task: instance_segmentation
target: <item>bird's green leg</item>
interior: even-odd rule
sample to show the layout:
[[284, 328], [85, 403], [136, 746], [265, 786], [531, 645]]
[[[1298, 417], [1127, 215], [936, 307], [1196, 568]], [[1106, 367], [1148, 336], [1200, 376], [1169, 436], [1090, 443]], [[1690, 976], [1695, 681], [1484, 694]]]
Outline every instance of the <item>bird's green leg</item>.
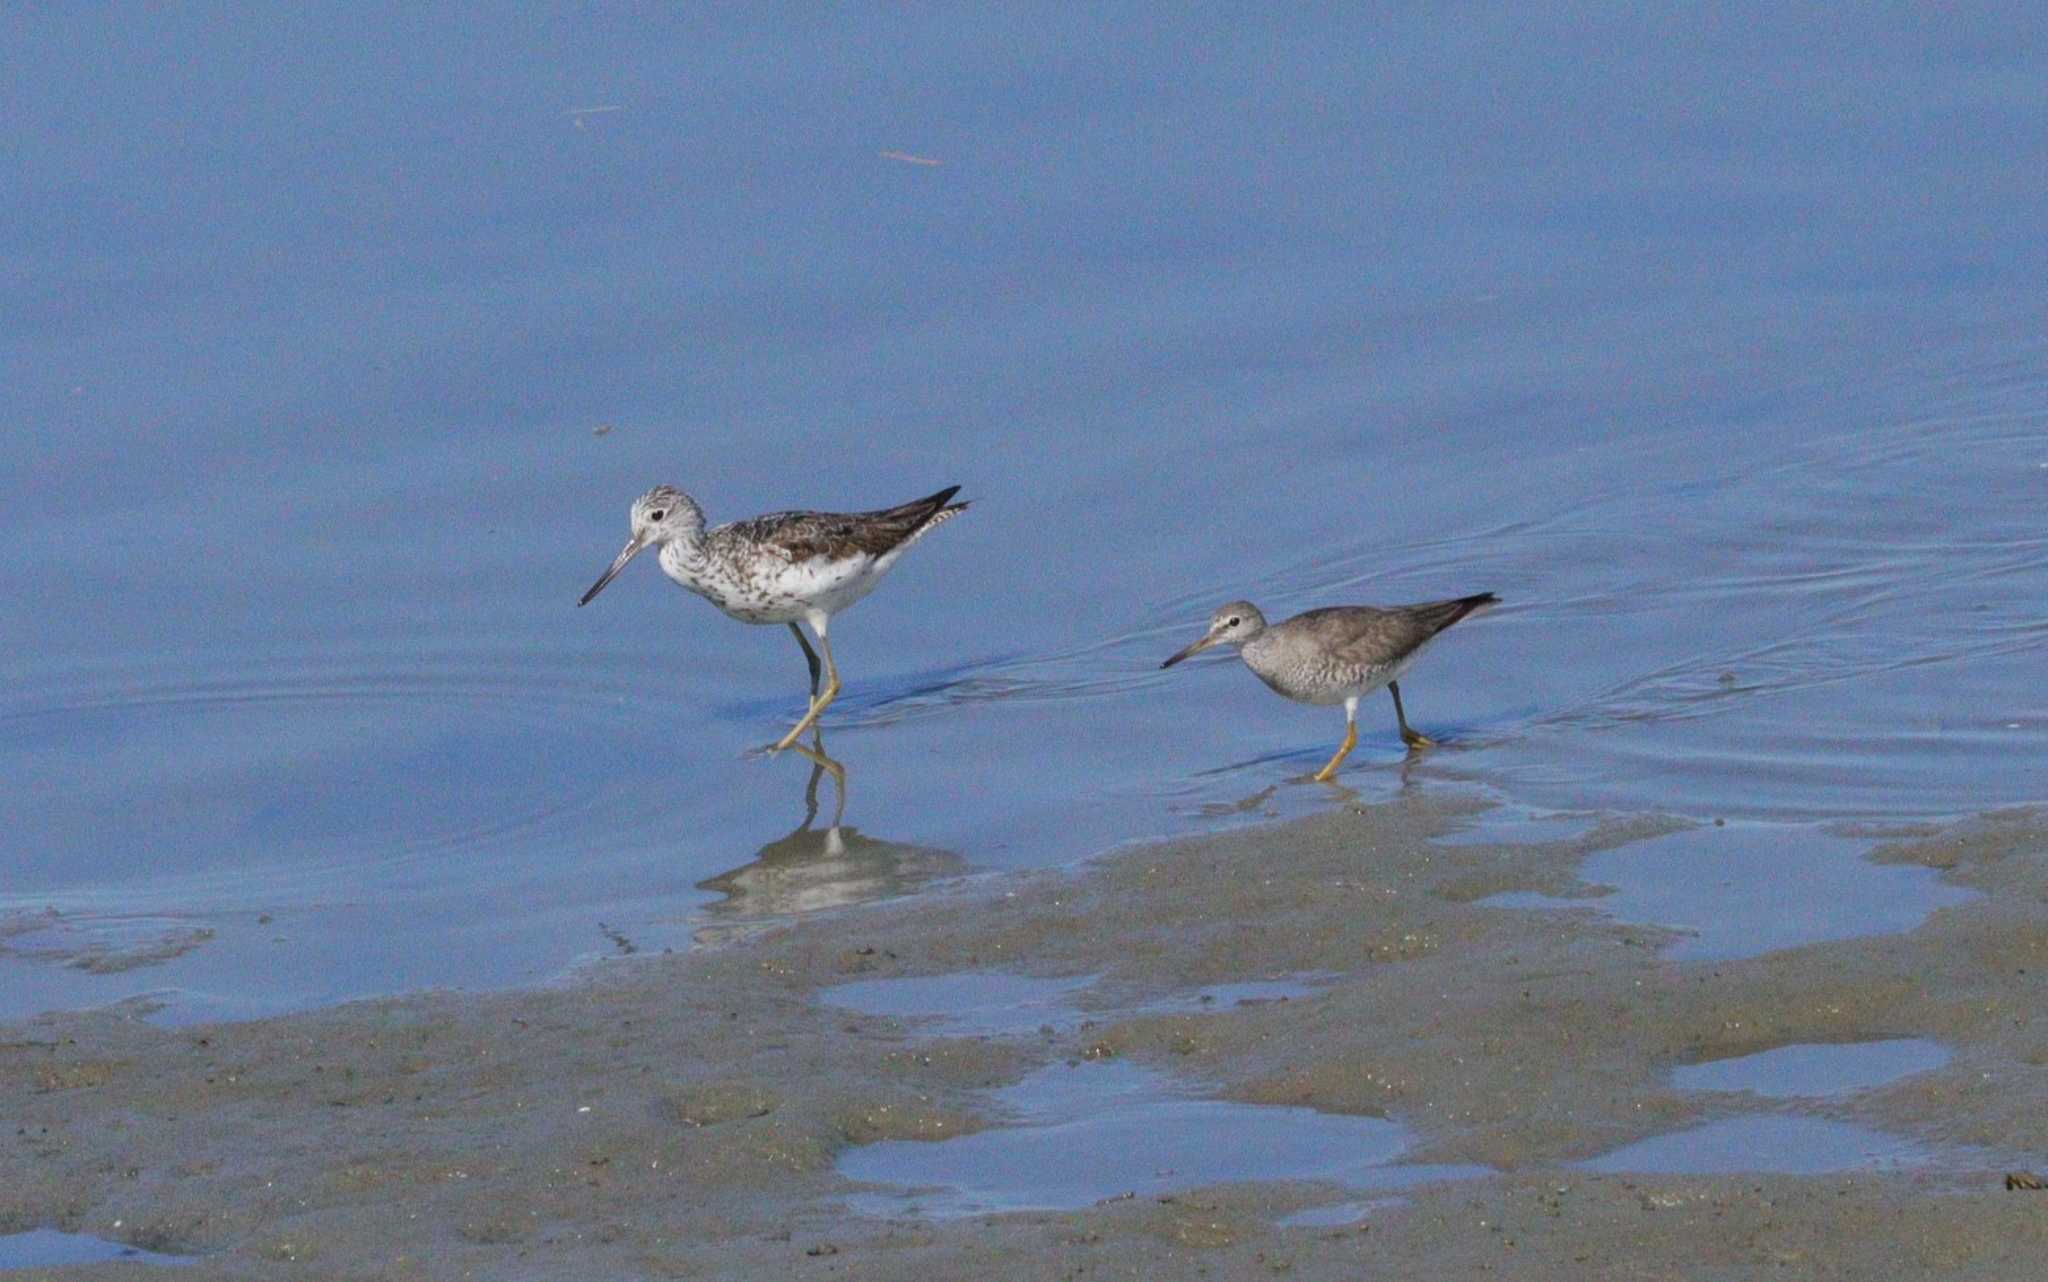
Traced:
[[819, 658], [808, 642], [798, 624], [792, 621], [787, 625], [797, 640], [806, 658], [810, 679], [810, 695], [813, 702], [817, 699], [819, 689], [821, 670]]
[[1318, 782], [1330, 782], [1334, 777], [1339, 767], [1357, 744], [1356, 720], [1347, 719], [1347, 729], [1345, 738], [1334, 756], [1313, 778]]
[[1436, 745], [1434, 740], [1412, 729], [1406, 721], [1397, 682], [1389, 682], [1388, 687], [1395, 705], [1400, 734], [1405, 744], [1412, 750]]
[[834, 779], [839, 796], [838, 811], [843, 813], [846, 778], [843, 764], [826, 754], [821, 735], [817, 734], [812, 747], [799, 742], [792, 743], [790, 748], [812, 762], [812, 776], [806, 792], [807, 826], [816, 813], [816, 788], [822, 774], [829, 773]]
[[822, 651], [826, 672], [826, 685], [821, 695], [813, 700], [807, 714], [770, 751], [775, 754], [789, 747], [808, 729], [817, 722], [818, 718], [841, 690], [841, 683], [831, 651], [828, 637], [821, 633], [819, 637], [819, 645]]

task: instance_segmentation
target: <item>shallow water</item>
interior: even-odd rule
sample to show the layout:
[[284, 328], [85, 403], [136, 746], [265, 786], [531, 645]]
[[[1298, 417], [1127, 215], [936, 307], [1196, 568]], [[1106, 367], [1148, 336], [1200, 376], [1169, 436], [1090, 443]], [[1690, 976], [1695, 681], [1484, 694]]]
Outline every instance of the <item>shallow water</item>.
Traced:
[[1763, 1097], [1782, 1098], [1833, 1096], [1878, 1087], [1912, 1075], [1936, 1070], [1949, 1063], [1950, 1053], [1937, 1042], [1918, 1037], [1856, 1043], [1794, 1044], [1738, 1057], [1680, 1066], [1671, 1075], [1671, 1085], [1682, 1090], [1749, 1092]]
[[1467, 818], [1457, 830], [1436, 838], [1439, 844], [1458, 846], [1500, 843], [1535, 844], [1571, 841], [1585, 836], [1597, 826], [1601, 816], [1595, 812], [1550, 812], [1492, 798], [1499, 803]]
[[1063, 1031], [1077, 1027], [1085, 1016], [1072, 1001], [1100, 978], [1094, 975], [1055, 979], [1045, 979], [995, 972], [966, 972], [936, 976], [858, 981], [833, 986], [819, 995], [828, 1004], [869, 1014], [911, 1019], [927, 1032], [949, 1035], [999, 1035], [1050, 1030]]
[[1349, 1226], [1367, 1218], [1374, 1212], [1400, 1205], [1405, 1199], [1397, 1197], [1384, 1198], [1331, 1204], [1306, 1208], [1282, 1218], [1277, 1223], [1282, 1227], [1312, 1227], [1325, 1228]]
[[1095, 991], [1101, 975], [1043, 979], [992, 970], [939, 975], [856, 981], [835, 985], [819, 994], [828, 1005], [913, 1021], [921, 1032], [937, 1035], [1001, 1036], [1044, 1031], [1067, 1032], [1087, 1021], [1157, 1014], [1204, 1013], [1311, 996], [1317, 991], [1310, 976], [1252, 980], [1207, 986], [1132, 1004], [1119, 1004]]
[[1908, 1169], [1933, 1165], [1940, 1155], [1911, 1141], [1851, 1123], [1797, 1115], [1758, 1115], [1722, 1119], [1672, 1134], [1647, 1139], [1581, 1164], [1597, 1172], [1686, 1175], [1713, 1175], [1749, 1172], [1812, 1175], [1857, 1171]]
[[1810, 827], [1770, 824], [1735, 824], [1696, 828], [1594, 854], [1581, 864], [1579, 878], [1610, 893], [1579, 900], [1520, 891], [1493, 896], [1483, 902], [1504, 907], [1589, 909], [1622, 921], [1678, 930], [1683, 936], [1667, 946], [1664, 955], [1686, 961], [1734, 959], [1836, 939], [1912, 930], [1936, 910], [1977, 898], [1976, 892], [1944, 883], [1936, 869], [1914, 865], [1877, 865], [1864, 858], [1876, 842], [1838, 836]]
[[164, 1265], [190, 1264], [191, 1258], [154, 1252], [87, 1235], [67, 1233], [52, 1229], [36, 1229], [23, 1232], [0, 1235], [0, 1270], [41, 1269], [119, 1261]]
[[1321, 1113], [1309, 1109], [1185, 1097], [1166, 1075], [1126, 1062], [1051, 1065], [990, 1096], [992, 1104], [1011, 1115], [1014, 1123], [943, 1141], [887, 1141], [846, 1150], [838, 1171], [857, 1182], [902, 1186], [900, 1192], [859, 1194], [848, 1201], [863, 1213], [944, 1218], [1000, 1211], [1074, 1209], [1122, 1195], [1146, 1196], [1214, 1184], [1251, 1181], [1312, 1180], [1358, 1189], [1392, 1188], [1490, 1174], [1483, 1167], [1410, 1165], [1397, 1161], [1412, 1141], [1405, 1126], [1383, 1119]]
[[[1323, 807], [1331, 791], [1297, 784], [1339, 737], [1333, 713], [1283, 704], [1226, 659], [1157, 671], [1223, 598], [1249, 594], [1270, 610], [1498, 590], [1507, 606], [1449, 635], [1403, 683], [1411, 717], [1446, 745], [1409, 761], [1375, 698], [1345, 783], [1362, 795], [1475, 787], [1531, 814], [1629, 807], [1779, 824], [1932, 817], [2041, 798], [2048, 743], [2048, 344], [2041, 331], [2048, 46], [2018, 37], [2019, 7], [1836, 24], [1763, 9], [1711, 21], [1612, 14], [1233, 14], [1228, 28], [1128, 14], [436, 16], [52, 9], [8, 18], [16, 209], [0, 230], [10, 287], [0, 293], [0, 482], [14, 555], [0, 562], [0, 921], [44, 923], [21, 948], [0, 937], [0, 1017], [146, 996], [162, 1020], [255, 1014], [390, 990], [542, 981], [580, 958], [691, 945], [737, 921], [911, 893], [969, 869], [1065, 864], [1134, 837]], [[825, 738], [849, 776], [841, 825], [817, 819], [808, 762], [746, 758], [801, 709], [802, 661], [782, 631], [737, 626], [638, 566], [585, 611], [573, 602], [624, 541], [627, 501], [656, 480], [690, 487], [718, 519], [789, 504], [870, 507], [962, 482], [975, 508], [921, 545], [833, 634], [849, 682]], [[1827, 864], [1844, 929], [1894, 929], [1895, 869]], [[1730, 934], [1768, 934], [1767, 896], [1729, 896]], [[94, 967], [115, 935], [138, 964]]]

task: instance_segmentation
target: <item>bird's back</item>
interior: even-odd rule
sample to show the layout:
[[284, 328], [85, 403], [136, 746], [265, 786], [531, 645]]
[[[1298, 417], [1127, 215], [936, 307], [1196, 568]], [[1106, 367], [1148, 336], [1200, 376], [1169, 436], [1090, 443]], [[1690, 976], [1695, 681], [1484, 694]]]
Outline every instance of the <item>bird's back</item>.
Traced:
[[821, 557], [831, 561], [886, 558], [969, 505], [948, 503], [960, 487], [953, 485], [932, 495], [889, 508], [851, 514], [801, 510], [776, 512], [732, 522], [707, 532], [707, 544], [728, 555], [778, 555], [793, 563]]
[[865, 596], [900, 554], [926, 532], [966, 508], [966, 503], [948, 504], [959, 487], [953, 486], [921, 499], [884, 509], [852, 513], [794, 510], [770, 513], [731, 522], [707, 530], [682, 582], [733, 616], [751, 622], [786, 622], [805, 617], [812, 609], [832, 613]]
[[1244, 661], [1275, 691], [1303, 702], [1330, 704], [1375, 688], [1397, 678], [1438, 634], [1474, 612], [1499, 600], [1491, 592], [1466, 597], [1391, 607], [1357, 605], [1325, 607], [1306, 611], [1271, 627], [1243, 648]]

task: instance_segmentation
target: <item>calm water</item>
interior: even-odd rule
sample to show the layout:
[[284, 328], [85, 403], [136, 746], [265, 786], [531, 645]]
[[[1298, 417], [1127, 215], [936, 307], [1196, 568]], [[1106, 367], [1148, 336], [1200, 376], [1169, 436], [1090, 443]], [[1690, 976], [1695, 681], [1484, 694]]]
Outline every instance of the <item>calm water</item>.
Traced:
[[1863, 857], [1873, 843], [1788, 824], [1704, 826], [1594, 854], [1581, 863], [1579, 878], [1608, 892], [1589, 898], [1554, 897], [1532, 892], [1508, 892], [1483, 901], [1498, 906], [1592, 911], [1628, 923], [1660, 926], [1680, 933], [1663, 948], [1664, 955], [1684, 962], [1735, 959], [1840, 939], [1911, 931], [1940, 909], [1971, 902], [1979, 893], [1944, 881], [1936, 869], [1912, 864], [1874, 865]]
[[1722, 1119], [1686, 1130], [1633, 1143], [1581, 1165], [1598, 1172], [1694, 1175], [1770, 1172], [1797, 1175], [1818, 1175], [1860, 1171], [1897, 1171], [1934, 1166], [1947, 1157], [1949, 1164], [1968, 1167], [1972, 1156], [1939, 1153], [1913, 1141], [1847, 1122], [1797, 1115], [1759, 1115]]
[[1212, 985], [1139, 1002], [1118, 1002], [1115, 994], [1094, 992], [1101, 975], [1041, 979], [1002, 971], [975, 971], [938, 975], [855, 981], [830, 986], [819, 995], [826, 1004], [906, 1021], [925, 1035], [966, 1036], [1011, 1036], [1036, 1033], [1067, 1034], [1093, 1020], [1109, 1020], [1148, 1015], [1213, 1013], [1247, 1005], [1311, 998], [1317, 991], [1311, 980], [1322, 976], [1295, 976]]
[[1940, 1043], [1920, 1037], [1851, 1043], [1794, 1043], [1743, 1056], [1678, 1066], [1671, 1074], [1671, 1085], [1682, 1090], [1753, 1093], [1770, 1099], [1840, 1095], [1881, 1086], [1912, 1075], [1938, 1070], [1948, 1064], [1951, 1055]]
[[72, 1234], [50, 1229], [34, 1230], [0, 1235], [0, 1270], [42, 1269], [120, 1261], [162, 1265], [178, 1265], [192, 1262], [191, 1258], [150, 1251], [87, 1235]]
[[1009, 1123], [940, 1142], [895, 1139], [848, 1149], [836, 1165], [841, 1174], [865, 1184], [897, 1188], [854, 1194], [847, 1203], [866, 1214], [944, 1218], [1004, 1211], [1080, 1209], [1110, 1198], [1151, 1195], [1221, 1183], [1300, 1179], [1352, 1189], [1383, 1189], [1482, 1177], [1493, 1172], [1482, 1166], [1401, 1163], [1413, 1139], [1404, 1125], [1382, 1118], [1322, 1113], [1311, 1109], [1179, 1096], [1169, 1076], [1129, 1063], [1051, 1064], [1009, 1087], [989, 1093], [993, 1111], [1007, 1115]]
[[[1223, 664], [1156, 670], [1231, 595], [1289, 608], [1498, 590], [1509, 608], [1460, 628], [1406, 682], [1410, 717], [1451, 744], [1406, 769], [1382, 698], [1345, 781], [1363, 793], [1481, 787], [1532, 811], [1641, 807], [1783, 825], [1951, 814], [2044, 797], [2048, 635], [2047, 41], [2033, 6], [1928, 15], [1643, 17], [1631, 7], [1163, 22], [1142, 8], [1036, 14], [427, 18], [402, 7], [322, 13], [19, 9], [0, 16], [1, 157], [0, 489], [13, 554], [0, 561], [0, 1016], [148, 995], [170, 1019], [273, 1010], [374, 992], [543, 980], [583, 955], [689, 945], [735, 885], [783, 909], [904, 892], [961, 870], [1066, 863], [1132, 837], [1179, 830], [1322, 761], [1341, 727]], [[849, 683], [827, 732], [851, 779], [838, 839], [801, 759], [743, 760], [801, 710], [802, 662], [785, 632], [734, 625], [639, 565], [587, 610], [572, 604], [624, 541], [626, 503], [656, 480], [689, 487], [718, 519], [794, 503], [870, 507], [960, 482], [975, 501], [834, 631]], [[1278, 813], [1327, 805], [1324, 789], [1282, 786]]]

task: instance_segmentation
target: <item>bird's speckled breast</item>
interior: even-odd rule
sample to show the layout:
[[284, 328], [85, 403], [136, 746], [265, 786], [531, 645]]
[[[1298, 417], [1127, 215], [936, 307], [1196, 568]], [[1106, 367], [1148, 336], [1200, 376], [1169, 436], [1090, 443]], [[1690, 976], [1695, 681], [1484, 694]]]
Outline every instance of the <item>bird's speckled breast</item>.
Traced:
[[1296, 701], [1319, 706], [1335, 705], [1371, 692], [1396, 679], [1417, 659], [1423, 647], [1419, 647], [1392, 665], [1365, 665], [1335, 661], [1303, 648], [1267, 643], [1272, 633], [1249, 642], [1240, 651], [1242, 659], [1262, 681], [1279, 694]]
[[671, 544], [662, 549], [660, 564], [665, 574], [680, 585], [704, 598], [730, 617], [752, 624], [776, 624], [807, 620], [815, 610], [831, 614], [866, 595], [879, 576], [870, 574], [875, 559], [864, 556], [840, 559], [816, 557], [797, 562], [772, 554], [738, 557]]

